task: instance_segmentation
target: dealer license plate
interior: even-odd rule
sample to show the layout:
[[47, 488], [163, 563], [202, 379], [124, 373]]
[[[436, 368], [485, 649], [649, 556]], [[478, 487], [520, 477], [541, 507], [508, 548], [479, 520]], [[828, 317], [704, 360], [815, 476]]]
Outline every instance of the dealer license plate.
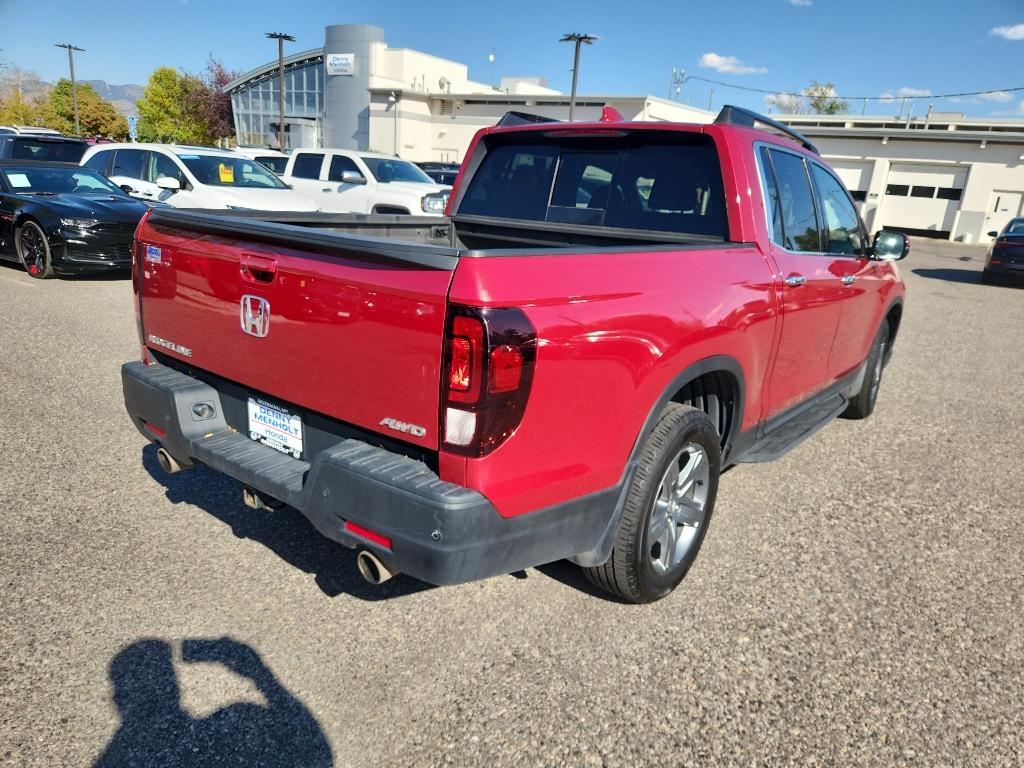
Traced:
[[279, 406], [271, 404], [261, 399], [248, 398], [248, 421], [250, 438], [296, 458], [301, 458], [303, 447], [303, 425], [300, 417]]

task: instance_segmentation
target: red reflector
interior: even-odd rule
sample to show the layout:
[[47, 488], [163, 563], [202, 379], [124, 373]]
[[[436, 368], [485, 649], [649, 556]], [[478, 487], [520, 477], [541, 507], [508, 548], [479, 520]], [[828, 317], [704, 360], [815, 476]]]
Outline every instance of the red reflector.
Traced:
[[144, 422], [146, 429], [158, 437], [165, 438], [167, 433], [166, 430], [161, 429], [152, 424], [148, 422]]
[[390, 550], [393, 542], [390, 538], [363, 527], [351, 521], [346, 521], [345, 526], [346, 530], [360, 537], [377, 544]]
[[1001, 264], [1001, 260], [992, 258], [990, 261], [990, 264], [997, 264], [997, 265]]
[[452, 358], [450, 376], [450, 388], [457, 391], [466, 391], [470, 388], [471, 378], [470, 372], [471, 356], [471, 345], [470, 340], [462, 337], [454, 337], [452, 343]]
[[521, 378], [523, 365], [523, 359], [519, 350], [508, 345], [496, 347], [491, 353], [489, 371], [490, 375], [489, 388], [490, 393], [498, 393], [516, 390], [519, 386]]

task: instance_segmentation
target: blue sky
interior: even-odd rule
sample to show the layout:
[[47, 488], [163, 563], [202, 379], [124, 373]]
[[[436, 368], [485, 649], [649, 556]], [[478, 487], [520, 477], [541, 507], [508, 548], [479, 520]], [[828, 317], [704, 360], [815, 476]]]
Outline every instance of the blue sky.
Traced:
[[[580, 93], [668, 95], [671, 70], [758, 88], [796, 90], [813, 79], [834, 82], [840, 95], [919, 94], [914, 114], [922, 114], [933, 101], [936, 109], [964, 111], [971, 115], [1024, 116], [1024, 91], [951, 102], [926, 95], [1024, 86], [1024, 3], [1020, 0], [860, 0], [739, 0], [559, 3], [530, 0], [494, 3], [486, 0], [298, 2], [262, 0], [143, 0], [136, 3], [72, 0], [0, 0], [0, 61], [54, 79], [66, 75], [66, 55], [52, 43], [69, 41], [87, 50], [75, 58], [79, 78], [144, 84], [153, 68], [163, 65], [199, 72], [211, 52], [231, 69], [248, 70], [276, 57], [276, 47], [263, 33], [284, 30], [298, 39], [288, 50], [296, 51], [323, 46], [323, 26], [334, 23], [372, 23], [383, 27], [388, 45], [419, 50], [469, 64], [471, 79], [491, 81], [488, 53], [495, 53], [494, 75], [542, 75], [552, 87], [569, 92], [572, 47], [557, 42], [562, 33], [577, 31], [600, 35], [600, 41], [582, 52]], [[706, 108], [714, 87], [714, 108], [726, 102], [765, 110], [764, 96], [693, 80], [684, 85], [682, 99]], [[895, 114], [898, 103], [869, 102], [868, 114]], [[850, 110], [858, 115], [864, 105], [857, 101]]]

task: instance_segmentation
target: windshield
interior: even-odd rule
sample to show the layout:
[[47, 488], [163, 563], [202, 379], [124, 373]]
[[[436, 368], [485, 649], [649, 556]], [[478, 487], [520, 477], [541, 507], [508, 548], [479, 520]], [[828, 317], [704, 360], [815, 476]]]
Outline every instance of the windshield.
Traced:
[[79, 163], [88, 145], [83, 141], [36, 137], [19, 137], [13, 140], [13, 145], [11, 149], [11, 158], [18, 160], [42, 160]]
[[283, 174], [287, 166], [288, 161], [288, 157], [266, 156], [261, 156], [254, 158], [260, 163], [265, 166], [278, 175]]
[[0, 173], [15, 194], [58, 194], [63, 193], [112, 195], [129, 198], [122, 190], [104, 177], [89, 168], [69, 168], [46, 166], [11, 166], [0, 169]]
[[258, 161], [247, 158], [222, 155], [204, 155], [183, 153], [176, 155], [201, 184], [215, 186], [239, 188], [284, 189], [288, 188], [280, 179]]
[[417, 166], [410, 162], [397, 159], [361, 156], [362, 161], [368, 166], [371, 173], [378, 182], [385, 183], [396, 181], [407, 182], [433, 184], [433, 180]]

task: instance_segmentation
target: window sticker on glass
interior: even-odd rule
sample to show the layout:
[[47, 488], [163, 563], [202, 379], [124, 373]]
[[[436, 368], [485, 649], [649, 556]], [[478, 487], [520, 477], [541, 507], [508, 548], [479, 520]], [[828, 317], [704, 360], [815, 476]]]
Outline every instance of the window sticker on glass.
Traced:
[[223, 163], [219, 163], [219, 179], [222, 184], [234, 184], [234, 170], [233, 166]]
[[27, 188], [31, 187], [31, 183], [27, 175], [23, 173], [9, 173], [7, 176], [9, 182], [13, 188]]
[[176, 156], [183, 160], [196, 160], [200, 158], [200, 155], [190, 154], [180, 154]]

